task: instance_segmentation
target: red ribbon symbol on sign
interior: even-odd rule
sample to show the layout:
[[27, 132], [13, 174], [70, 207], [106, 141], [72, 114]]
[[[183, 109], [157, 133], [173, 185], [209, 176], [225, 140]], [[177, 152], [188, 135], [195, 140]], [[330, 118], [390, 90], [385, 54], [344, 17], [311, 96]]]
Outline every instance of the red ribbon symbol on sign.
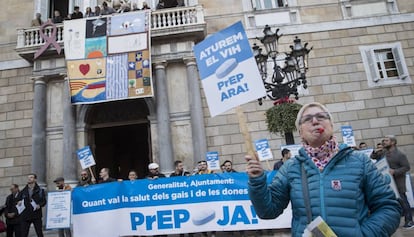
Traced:
[[[58, 54], [60, 54], [61, 50], [61, 49], [60, 45], [56, 42], [56, 37], [57, 29], [55, 24], [53, 24], [50, 20], [46, 22], [40, 27], [39, 33], [41, 38], [45, 40], [45, 44], [35, 53], [34, 58], [35, 59], [41, 55], [44, 51], [46, 51], [49, 46], [52, 45], [54, 46]], [[52, 27], [52, 31], [50, 35], [51, 36], [46, 35], [44, 32], [45, 28], [47, 27], [50, 26]]]

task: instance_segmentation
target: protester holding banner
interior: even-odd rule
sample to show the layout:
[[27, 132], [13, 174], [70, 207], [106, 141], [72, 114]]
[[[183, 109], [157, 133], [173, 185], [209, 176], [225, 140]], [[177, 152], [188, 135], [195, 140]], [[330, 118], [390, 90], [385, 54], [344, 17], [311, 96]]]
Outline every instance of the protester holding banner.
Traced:
[[84, 186], [82, 187], [87, 186], [93, 184], [97, 183], [96, 182], [96, 180], [91, 178], [89, 173], [87, 169], [81, 171], [80, 176], [81, 176], [78, 183], [78, 186]]
[[[72, 187], [64, 182], [65, 181], [63, 177], [59, 177], [55, 179], [54, 182], [56, 185], [56, 190], [61, 191], [72, 191]], [[64, 229], [59, 229], [58, 232], [59, 237], [71, 237], [71, 232], [70, 228], [66, 228]]]
[[30, 226], [33, 223], [37, 236], [38, 237], [43, 237], [42, 224], [42, 209], [46, 204], [46, 199], [45, 192], [37, 183], [37, 174], [29, 174], [27, 184], [21, 193], [21, 198], [23, 199], [19, 202], [20, 206], [22, 203], [25, 207], [21, 214], [22, 237], [28, 237]]
[[208, 166], [207, 161], [203, 160], [202, 160], [200, 161], [199, 161], [197, 166], [198, 168], [198, 170], [196, 174], [210, 174], [214, 173], [213, 171], [208, 169]]
[[167, 177], [165, 175], [159, 172], [159, 165], [156, 163], [150, 163], [148, 166], [149, 174], [148, 172], [147, 178], [150, 179], [155, 179]]
[[184, 170], [184, 166], [182, 161], [178, 160], [177, 159], [174, 163], [175, 167], [175, 171], [172, 173], [171, 173], [170, 177], [179, 176], [189, 176], [190, 174], [190, 173]]
[[115, 182], [116, 180], [116, 179], [109, 176], [109, 172], [110, 172], [109, 168], [102, 168], [99, 174], [100, 178], [100, 179], [98, 183], [102, 183]]
[[223, 164], [224, 168], [223, 173], [229, 173], [238, 172], [232, 168], [232, 162], [230, 160], [226, 160], [226, 162], [225, 160]]
[[408, 202], [406, 194], [406, 174], [410, 169], [410, 165], [405, 154], [400, 151], [397, 147], [397, 139], [393, 136], [388, 134], [383, 140], [383, 146], [385, 149], [385, 156], [388, 162], [389, 166], [389, 171], [391, 175], [393, 175], [400, 197], [399, 201], [402, 207], [405, 221], [403, 228], [410, 229], [414, 228], [414, 224], [413, 219], [411, 212], [410, 205]]
[[282, 214], [285, 208], [291, 203], [293, 216], [292, 225], [292, 236], [297, 237], [302, 235], [310, 222], [320, 216], [338, 236], [344, 237], [351, 236], [391, 236], [399, 226], [401, 208], [386, 180], [366, 155], [337, 142], [333, 132], [333, 123], [332, 116], [325, 106], [316, 102], [303, 105], [297, 116], [296, 125], [303, 142], [303, 146], [299, 151], [299, 155], [288, 160], [279, 170], [271, 184], [267, 185], [264, 171], [259, 161], [250, 156], [246, 156], [249, 179], [249, 195], [258, 216], [264, 219], [272, 219]]
[[134, 181], [137, 180], [138, 176], [136, 171], [134, 170], [130, 170], [128, 174], [128, 178], [130, 181]]

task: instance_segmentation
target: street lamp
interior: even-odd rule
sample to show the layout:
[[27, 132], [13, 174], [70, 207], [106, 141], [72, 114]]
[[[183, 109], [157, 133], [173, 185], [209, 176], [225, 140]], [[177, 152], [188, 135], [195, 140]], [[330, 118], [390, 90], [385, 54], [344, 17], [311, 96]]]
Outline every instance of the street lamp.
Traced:
[[[308, 55], [312, 48], [308, 49], [307, 48], [308, 43], [305, 43], [303, 47], [300, 39], [296, 36], [294, 40], [294, 46], [290, 45], [291, 52], [278, 52], [278, 40], [284, 34], [278, 34], [279, 29], [272, 33], [270, 26], [266, 25], [263, 31], [264, 36], [260, 38], [257, 38], [264, 46], [266, 53], [262, 53], [263, 49], [255, 43], [252, 48], [254, 56], [266, 90], [268, 98], [276, 102], [287, 99], [292, 95], [294, 95], [295, 99], [299, 99], [297, 87], [302, 85], [305, 90], [307, 87], [306, 75], [307, 67]], [[273, 68], [273, 72], [271, 78], [268, 78], [267, 67], [269, 58], [272, 58]], [[259, 99], [259, 105], [262, 105], [262, 101], [265, 97]]]

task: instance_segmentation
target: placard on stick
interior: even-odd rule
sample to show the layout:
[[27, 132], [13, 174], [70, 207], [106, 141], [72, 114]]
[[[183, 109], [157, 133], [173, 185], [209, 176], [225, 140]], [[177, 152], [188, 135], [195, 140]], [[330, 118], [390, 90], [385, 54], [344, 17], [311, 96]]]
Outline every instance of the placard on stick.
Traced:
[[77, 155], [81, 165], [82, 169], [86, 169], [92, 166], [96, 165], [92, 152], [89, 146], [86, 146], [78, 150], [77, 151]]
[[266, 92], [259, 72], [245, 31], [240, 21], [212, 35], [193, 47], [199, 71], [211, 116], [213, 117], [236, 107], [241, 131], [245, 140], [247, 150], [250, 155], [255, 156], [251, 138], [246, 126], [246, 119], [240, 106], [241, 105], [256, 99], [266, 96]]

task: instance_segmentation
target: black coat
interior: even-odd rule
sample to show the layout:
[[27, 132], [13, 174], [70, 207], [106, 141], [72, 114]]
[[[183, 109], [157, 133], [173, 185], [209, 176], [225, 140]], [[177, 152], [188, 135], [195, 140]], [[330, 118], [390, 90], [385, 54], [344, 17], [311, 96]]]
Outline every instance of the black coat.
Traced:
[[42, 208], [40, 208], [36, 210], [32, 207], [31, 202], [33, 199], [40, 207], [44, 207], [46, 205], [46, 201], [45, 190], [41, 189], [36, 183], [34, 188], [32, 196], [30, 198], [29, 192], [29, 188], [27, 184], [24, 189], [21, 192], [21, 197], [24, 202], [26, 208], [25, 209], [21, 214], [22, 221], [23, 220], [30, 220], [35, 219], [42, 218]]
[[[12, 194], [8, 195], [6, 199], [4, 214], [6, 218], [6, 223], [9, 224], [18, 224], [20, 220], [20, 215], [19, 217], [18, 212], [16, 207], [17, 203], [21, 200], [21, 194], [20, 192], [16, 194], [18, 195]], [[10, 213], [15, 213], [15, 217], [11, 218], [10, 218], [6, 215]]]

